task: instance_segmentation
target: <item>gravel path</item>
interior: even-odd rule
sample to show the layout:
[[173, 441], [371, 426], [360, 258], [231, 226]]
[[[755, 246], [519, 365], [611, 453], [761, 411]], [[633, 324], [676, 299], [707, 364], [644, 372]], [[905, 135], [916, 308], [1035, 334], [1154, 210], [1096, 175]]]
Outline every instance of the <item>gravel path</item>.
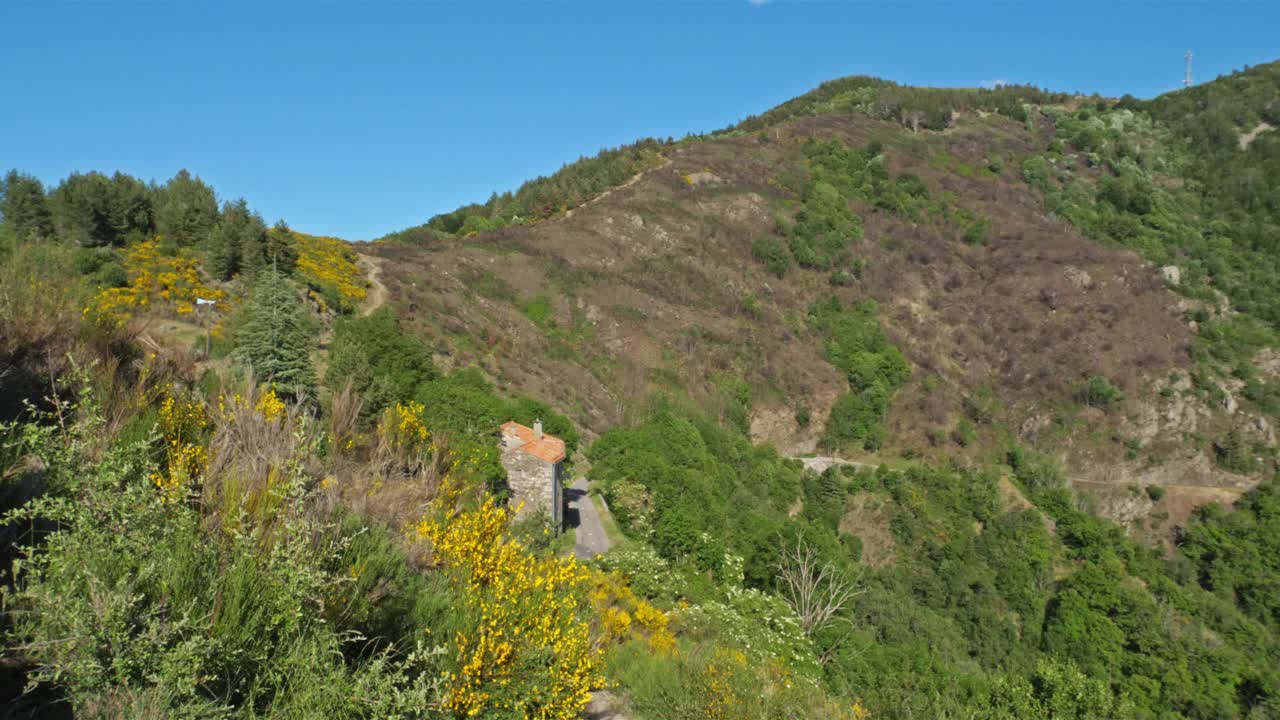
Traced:
[[588, 494], [586, 476], [578, 476], [566, 493], [568, 504], [565, 520], [567, 526], [576, 528], [574, 555], [581, 559], [590, 559], [607, 551], [611, 544], [610, 540], [603, 527], [595, 504]]

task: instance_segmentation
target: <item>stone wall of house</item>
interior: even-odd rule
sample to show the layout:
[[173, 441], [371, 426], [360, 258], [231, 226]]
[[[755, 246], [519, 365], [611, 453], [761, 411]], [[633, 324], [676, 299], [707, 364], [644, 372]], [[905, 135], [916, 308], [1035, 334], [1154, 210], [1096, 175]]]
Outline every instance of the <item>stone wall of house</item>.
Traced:
[[559, 464], [552, 464], [523, 451], [504, 448], [501, 459], [508, 475], [508, 482], [512, 492], [511, 507], [523, 506], [517, 514], [517, 518], [522, 518], [540, 509], [544, 509], [553, 520], [558, 519], [560, 515], [559, 509], [553, 504], [558, 495], [555, 491], [555, 485], [559, 480], [556, 475], [556, 470]]

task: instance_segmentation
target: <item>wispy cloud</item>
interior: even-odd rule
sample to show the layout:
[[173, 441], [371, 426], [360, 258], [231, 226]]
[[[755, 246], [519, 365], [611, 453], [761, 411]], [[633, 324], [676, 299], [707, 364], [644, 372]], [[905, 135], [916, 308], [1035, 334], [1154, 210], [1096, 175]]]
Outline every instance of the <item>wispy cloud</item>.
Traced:
[[765, 6], [763, 5], [771, 4], [774, 0], [748, 0], [748, 2], [751, 6], [756, 7]]

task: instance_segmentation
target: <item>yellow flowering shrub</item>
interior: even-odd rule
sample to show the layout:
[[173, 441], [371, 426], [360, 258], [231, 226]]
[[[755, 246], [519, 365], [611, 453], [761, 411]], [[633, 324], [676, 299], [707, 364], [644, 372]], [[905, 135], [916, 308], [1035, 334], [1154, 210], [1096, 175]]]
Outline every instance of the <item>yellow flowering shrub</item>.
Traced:
[[535, 557], [507, 534], [511, 514], [488, 498], [476, 509], [448, 517], [439, 505], [435, 516], [422, 519], [415, 528], [417, 538], [431, 543], [436, 561], [448, 569], [475, 622], [469, 629], [458, 632], [453, 642], [459, 668], [447, 676], [446, 708], [461, 717], [569, 719], [578, 718], [593, 689], [603, 685], [601, 652], [591, 642], [589, 626], [578, 618], [580, 591], [585, 590], [589, 575], [574, 558]]
[[619, 642], [632, 638], [645, 639], [651, 649], [660, 653], [668, 653], [675, 649], [675, 638], [669, 627], [669, 618], [667, 614], [636, 595], [620, 574], [592, 570], [589, 577], [591, 588], [589, 598], [600, 624], [600, 633], [606, 641]]
[[160, 421], [165, 444], [166, 458], [164, 471], [151, 473], [151, 480], [170, 502], [180, 499], [201, 480], [208, 463], [208, 454], [200, 441], [204, 432], [209, 425], [209, 418], [202, 403], [189, 398], [179, 399], [170, 393], [160, 406]]
[[632, 620], [630, 615], [624, 610], [614, 607], [608, 607], [603, 616], [603, 626], [608, 637], [615, 640], [624, 638], [628, 636], [630, 631]]
[[279, 398], [273, 389], [267, 388], [260, 396], [255, 406], [255, 410], [265, 418], [268, 422], [274, 422], [283, 417], [286, 411], [286, 406], [283, 400]]
[[194, 314], [198, 297], [215, 301], [214, 309], [220, 315], [215, 328], [221, 334], [221, 320], [231, 308], [224, 290], [205, 285], [201, 275], [198, 262], [189, 255], [167, 256], [160, 254], [157, 240], [136, 243], [126, 251], [124, 263], [129, 282], [126, 287], [105, 289], [98, 294], [93, 305], [84, 308], [83, 313], [109, 323], [122, 325], [136, 313], [153, 309], [170, 311], [180, 316]]
[[397, 403], [385, 409], [377, 428], [380, 438], [389, 446], [407, 454], [415, 454], [423, 451], [429, 447], [431, 434], [424, 420], [425, 406], [419, 402], [411, 401], [407, 403]]
[[[336, 299], [346, 311], [352, 309], [367, 296], [363, 275], [357, 264], [357, 254], [348, 243], [336, 238], [310, 235], [294, 232], [295, 246], [298, 252], [297, 271], [309, 285], [327, 291], [328, 297]], [[312, 292], [311, 296], [324, 311], [328, 306], [324, 292]]]
[[712, 720], [737, 720], [741, 718], [778, 717], [819, 717], [834, 720], [868, 720], [870, 713], [857, 700], [851, 704], [828, 697], [819, 684], [811, 679], [802, 681], [792, 676], [783, 663], [769, 662], [762, 666], [751, 660], [744, 650], [718, 646], [706, 649], [687, 659], [690, 674], [694, 680], [701, 711], [700, 716]]
[[453, 441], [448, 450], [449, 474], [463, 483], [470, 485], [482, 484], [488, 478], [497, 476], [501, 471], [500, 459], [496, 448], [491, 444], [485, 444], [463, 437]]
[[733, 720], [750, 716], [750, 709], [748, 703], [754, 700], [737, 691], [750, 674], [745, 654], [741, 651], [718, 648], [713, 659], [704, 666], [698, 679], [702, 692], [704, 717], [710, 720]]

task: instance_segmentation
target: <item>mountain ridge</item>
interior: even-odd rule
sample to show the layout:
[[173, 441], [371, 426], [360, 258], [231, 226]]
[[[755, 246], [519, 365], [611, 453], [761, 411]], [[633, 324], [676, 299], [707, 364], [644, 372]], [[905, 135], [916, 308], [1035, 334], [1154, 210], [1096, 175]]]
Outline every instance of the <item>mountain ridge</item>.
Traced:
[[[876, 300], [886, 334], [909, 358], [918, 375], [895, 395], [886, 419], [893, 450], [913, 456], [936, 454], [940, 448], [979, 458], [1013, 437], [1038, 440], [1065, 458], [1075, 477], [1116, 487], [1161, 484], [1247, 489], [1255, 482], [1215, 464], [1211, 445], [1182, 453], [1185, 435], [1235, 423], [1211, 403], [1192, 398], [1192, 411], [1170, 410], [1166, 393], [1190, 393], [1197, 323], [1186, 315], [1204, 303], [1186, 298], [1147, 258], [1090, 239], [1046, 204], [1020, 167], [1062, 143], [1053, 119], [1096, 106], [1123, 113], [1133, 101], [1075, 97], [1024, 88], [990, 91], [921, 90], [854, 77], [835, 81], [724, 132], [661, 147], [656, 160], [616, 188], [542, 219], [459, 236], [374, 244], [374, 251], [390, 259], [392, 296], [402, 314], [435, 342], [446, 365], [454, 354], [480, 363], [499, 384], [551, 399], [593, 434], [614, 426], [643, 405], [648, 394], [674, 390], [729, 415], [748, 415], [741, 428], [792, 453], [812, 452], [844, 384], [804, 320], [811, 305], [825, 296]], [[770, 276], [751, 247], [765, 237], [788, 243], [788, 226], [803, 208], [812, 167], [802, 147], [818, 139], [851, 148], [881, 146], [889, 176], [920, 179], [926, 200], [916, 217], [852, 197], [848, 206], [865, 226], [864, 237], [849, 243], [862, 276], [848, 287], [833, 284], [826, 270], [792, 268], [785, 279]], [[1115, 172], [1070, 149], [1058, 159], [1081, 182], [1100, 187]], [[1080, 402], [1083, 385], [1098, 376], [1130, 396], [1118, 410]], [[971, 396], [992, 391], [1003, 415], [998, 422], [970, 417]], [[1273, 423], [1264, 412], [1244, 425], [1265, 441]], [[970, 244], [964, 235], [987, 222], [989, 238]], [[747, 390], [725, 387], [732, 375], [749, 378]], [[1067, 103], [1043, 107], [1019, 100], [1045, 99]], [[870, 97], [878, 87], [899, 96]], [[1133, 462], [1135, 443], [1147, 457]]]

